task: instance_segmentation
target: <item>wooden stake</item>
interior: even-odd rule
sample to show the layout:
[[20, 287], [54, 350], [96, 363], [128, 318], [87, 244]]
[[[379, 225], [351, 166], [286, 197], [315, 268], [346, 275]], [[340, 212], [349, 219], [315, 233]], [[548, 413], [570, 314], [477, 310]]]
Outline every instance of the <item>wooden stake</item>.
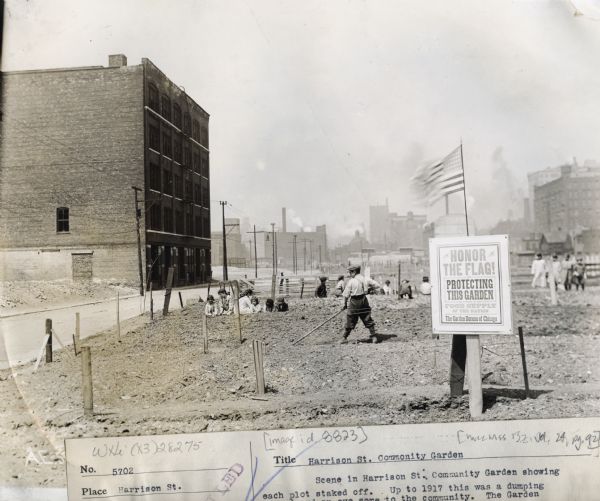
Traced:
[[239, 303], [239, 297], [240, 293], [239, 288], [239, 283], [236, 279], [235, 281], [231, 282], [234, 299], [234, 313], [235, 315], [237, 328], [239, 333], [240, 343], [243, 341], [241, 323]]
[[467, 375], [469, 387], [469, 405], [470, 413], [472, 418], [477, 418], [481, 417], [483, 410], [483, 397], [482, 390], [481, 367], [480, 340], [479, 335], [466, 335], [467, 355]]
[[271, 299], [275, 300], [276, 282], [276, 276], [274, 275], [272, 276], [271, 293]]
[[520, 346], [521, 355], [523, 370], [524, 381], [526, 398], [529, 398], [529, 385], [527, 368], [526, 361], [523, 332], [523, 328], [519, 326], [518, 331]]
[[203, 311], [202, 315], [202, 319], [201, 323], [203, 336], [203, 350], [204, 354], [208, 353], [208, 335], [207, 318], [205, 313]]
[[84, 346], [81, 351], [82, 355], [82, 375], [83, 399], [84, 415], [89, 416], [93, 414], [93, 397], [92, 374], [91, 351], [89, 346]]
[[46, 319], [45, 324], [45, 334], [49, 337], [46, 343], [45, 362], [48, 363], [52, 363], [52, 319]]
[[300, 296], [301, 300], [303, 298], [304, 286], [305, 285], [304, 278], [301, 278], [301, 285]]
[[119, 342], [121, 342], [121, 338], [120, 317], [120, 301], [119, 292], [117, 292], [116, 305], [116, 315], [117, 333], [117, 337]]
[[181, 309], [185, 308], [184, 307], [182, 297], [182, 295], [180, 291], [178, 293]]
[[150, 312], [151, 322], [153, 319], [153, 304], [152, 285], [152, 281], [150, 281], [150, 285], [149, 289], [150, 293]]
[[81, 352], [80, 345], [80, 313], [76, 311], [75, 316], [75, 326], [74, 343], [75, 355], [77, 356]]
[[41, 362], [43, 354], [44, 354], [49, 337], [46, 333], [41, 348], [34, 367], [34, 372], [36, 372]]
[[265, 395], [265, 390], [264, 367], [263, 365], [264, 361], [264, 342], [259, 340], [253, 340], [253, 349], [254, 359], [256, 378], [257, 379], [256, 392], [259, 395]]
[[163, 317], [168, 315], [170, 299], [173, 281], [174, 270], [173, 266], [168, 269], [166, 289], [164, 298]]

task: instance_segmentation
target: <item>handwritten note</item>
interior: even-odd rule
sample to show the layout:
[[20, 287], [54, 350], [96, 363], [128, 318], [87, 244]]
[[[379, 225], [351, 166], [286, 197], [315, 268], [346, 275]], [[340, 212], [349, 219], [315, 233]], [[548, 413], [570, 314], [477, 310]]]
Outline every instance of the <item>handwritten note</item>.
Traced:
[[590, 500], [600, 491], [600, 418], [577, 419], [349, 427], [134, 437], [70, 439], [66, 441], [67, 475], [69, 500], [112, 499], [234, 500], [371, 501], [437, 501], [535, 498], [541, 500]]

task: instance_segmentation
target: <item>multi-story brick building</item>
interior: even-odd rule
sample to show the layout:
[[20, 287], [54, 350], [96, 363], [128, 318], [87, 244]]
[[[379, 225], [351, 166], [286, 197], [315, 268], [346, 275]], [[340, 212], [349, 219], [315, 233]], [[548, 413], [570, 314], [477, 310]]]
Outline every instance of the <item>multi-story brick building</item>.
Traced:
[[138, 65], [128, 66], [125, 55], [113, 55], [106, 66], [9, 72], [2, 75], [2, 107], [0, 165], [0, 265], [4, 279], [116, 278], [135, 282], [139, 280], [136, 210], [133, 187], [139, 188], [142, 267], [146, 285], [149, 271], [154, 287], [164, 286], [168, 268], [174, 265], [176, 284], [200, 283], [210, 278], [210, 208], [208, 126], [209, 116], [183, 89], [172, 82], [147, 58]]

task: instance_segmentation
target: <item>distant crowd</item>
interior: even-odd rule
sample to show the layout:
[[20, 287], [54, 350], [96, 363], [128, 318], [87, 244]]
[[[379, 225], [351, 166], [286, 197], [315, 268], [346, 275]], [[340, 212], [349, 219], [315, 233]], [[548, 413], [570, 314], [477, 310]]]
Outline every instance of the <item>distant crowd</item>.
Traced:
[[[253, 314], [263, 312], [288, 312], [289, 306], [284, 297], [278, 297], [276, 301], [270, 298], [266, 299], [263, 305], [260, 300], [254, 293], [253, 289], [246, 289], [240, 296], [238, 303], [240, 314]], [[216, 299], [212, 294], [208, 295], [205, 307], [205, 314], [208, 316], [230, 315], [234, 313], [235, 304], [235, 300], [230, 293], [224, 288], [219, 288]]]
[[557, 254], [553, 254], [550, 260], [544, 260], [542, 254], [537, 253], [531, 267], [531, 273], [533, 277], [531, 285], [533, 288], [538, 287], [547, 287], [553, 281], [556, 287], [562, 286], [567, 291], [571, 291], [574, 285], [576, 290], [584, 290], [587, 277], [586, 270], [586, 265], [581, 257], [575, 258], [568, 253], [562, 261]]

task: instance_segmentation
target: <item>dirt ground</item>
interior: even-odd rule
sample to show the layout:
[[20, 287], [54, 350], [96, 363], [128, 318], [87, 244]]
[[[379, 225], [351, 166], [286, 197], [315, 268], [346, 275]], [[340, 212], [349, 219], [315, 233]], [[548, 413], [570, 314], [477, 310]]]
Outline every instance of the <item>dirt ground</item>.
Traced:
[[[154, 320], [142, 316], [124, 323], [120, 343], [112, 330], [85, 340], [92, 353], [95, 415], [83, 417], [81, 390], [81, 362], [71, 348], [55, 353], [55, 361], [32, 372], [32, 365], [0, 373], [0, 430], [3, 446], [0, 450], [0, 485], [65, 486], [63, 439], [70, 437], [129, 435], [327, 426], [469, 421], [468, 396], [450, 399], [448, 384], [450, 337], [431, 338], [429, 297], [421, 296], [411, 301], [378, 296], [370, 298], [377, 329], [386, 339], [380, 344], [364, 343], [369, 333], [361, 326], [351, 335], [351, 344], [339, 345], [344, 319], [343, 313], [297, 345], [291, 343], [340, 309], [340, 300], [290, 299], [290, 312], [242, 316], [243, 344], [232, 317], [208, 318], [208, 353], [204, 353], [199, 304]], [[518, 336], [482, 336], [482, 373], [484, 381], [484, 420], [600, 416], [600, 289], [594, 288], [583, 293], [561, 293], [559, 307], [550, 307], [547, 290], [521, 291], [514, 293], [514, 315], [524, 330], [531, 395], [525, 400]], [[267, 394], [256, 397], [252, 340], [264, 340]]]
[[59, 280], [55, 281], [0, 281], [0, 314], [7, 314], [30, 310], [94, 301], [115, 297], [118, 292], [122, 297], [139, 293], [139, 289], [133, 284], [110, 281], [74, 282], [70, 280]]

